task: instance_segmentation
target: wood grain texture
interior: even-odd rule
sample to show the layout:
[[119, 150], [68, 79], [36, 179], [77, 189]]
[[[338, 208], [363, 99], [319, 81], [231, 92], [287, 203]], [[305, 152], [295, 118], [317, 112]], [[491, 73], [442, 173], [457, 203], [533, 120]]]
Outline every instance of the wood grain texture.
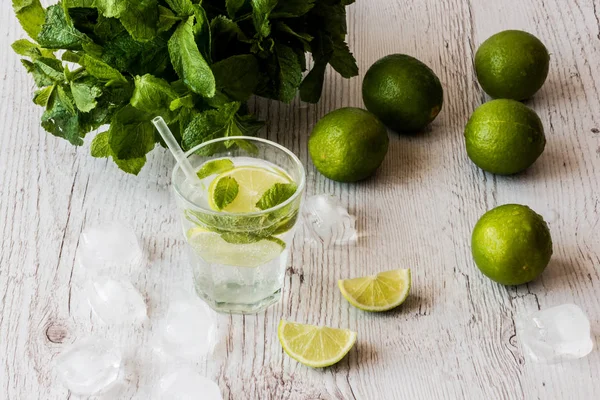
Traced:
[[[319, 105], [283, 104], [262, 100], [253, 101], [252, 108], [270, 123], [262, 135], [293, 150], [308, 168], [307, 194], [334, 193], [357, 216], [361, 237], [357, 246], [325, 249], [305, 243], [307, 232], [300, 227], [288, 265], [283, 301], [256, 316], [219, 315], [220, 341], [212, 358], [197, 362], [198, 371], [218, 381], [225, 399], [540, 399], [596, 399], [600, 390], [600, 351], [570, 364], [549, 366], [532, 364], [521, 352], [513, 321], [516, 315], [567, 302], [579, 304], [590, 317], [597, 342], [600, 337], [600, 49], [600, 0], [479, 0], [359, 1], [349, 8], [349, 41], [363, 75], [369, 65], [384, 55], [397, 52], [411, 54], [433, 67], [445, 87], [445, 106], [440, 116], [420, 137], [391, 136], [390, 152], [375, 178], [354, 185], [331, 182], [316, 173], [307, 153], [307, 138], [313, 124], [327, 112], [342, 106], [361, 106], [361, 76], [347, 81], [330, 72]], [[154, 384], [175, 361], [162, 359], [151, 350], [170, 295], [178, 290], [192, 290], [191, 274], [183, 254], [184, 245], [169, 188], [172, 159], [163, 149], [155, 150], [139, 177], [124, 175], [110, 162], [89, 157], [89, 139], [83, 148], [75, 148], [39, 128], [40, 109], [30, 102], [33, 84], [8, 46], [23, 35], [7, 0], [1, 0], [0, 78], [1, 82], [0, 189], [0, 399], [75, 399], [58, 381], [51, 360], [75, 339], [97, 334], [111, 338], [124, 347], [127, 361], [123, 385], [104, 399], [155, 399]], [[467, 159], [461, 132], [470, 114], [485, 98], [476, 81], [472, 61], [475, 49], [484, 39], [503, 29], [523, 29], [540, 36], [552, 53], [551, 70], [546, 86], [528, 104], [538, 112], [546, 128], [548, 143], [545, 153], [529, 171], [514, 177], [497, 177], [480, 171]], [[113, 219], [124, 220], [138, 231], [150, 262], [134, 281], [148, 301], [150, 322], [139, 328], [106, 326], [90, 311], [75, 262], [80, 232], [86, 226]], [[511, 201], [528, 205], [548, 219], [555, 245], [555, 256], [542, 278], [514, 289], [500, 286], [481, 276], [470, 258], [469, 237], [476, 220], [486, 210]], [[275, 332], [280, 318], [358, 330], [358, 344], [343, 361], [330, 369], [310, 370], [283, 354]], [[348, 306], [336, 288], [336, 280], [399, 267], [413, 268], [413, 291], [404, 306], [389, 314], [368, 314]]]

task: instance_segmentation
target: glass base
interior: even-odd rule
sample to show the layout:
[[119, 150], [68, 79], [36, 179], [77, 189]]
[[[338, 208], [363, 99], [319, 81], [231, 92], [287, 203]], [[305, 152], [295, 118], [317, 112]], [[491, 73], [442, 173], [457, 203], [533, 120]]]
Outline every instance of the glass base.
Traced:
[[210, 298], [207, 294], [196, 288], [196, 291], [199, 297], [207, 303], [211, 308], [220, 313], [243, 314], [253, 314], [261, 312], [268, 308], [270, 306], [278, 302], [281, 298], [281, 289], [264, 298], [259, 301], [252, 303], [221, 302], [219, 302]]

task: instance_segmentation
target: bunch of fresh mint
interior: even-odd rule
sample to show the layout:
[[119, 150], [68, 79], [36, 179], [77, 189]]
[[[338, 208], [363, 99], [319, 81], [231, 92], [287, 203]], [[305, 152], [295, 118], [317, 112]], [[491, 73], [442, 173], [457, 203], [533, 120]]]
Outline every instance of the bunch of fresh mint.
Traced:
[[[44, 9], [38, 0], [13, 0], [13, 8], [23, 28], [36, 43], [23, 39], [12, 44], [14, 51], [27, 58], [22, 60], [24, 66], [33, 76], [38, 89], [33, 102], [45, 108], [41, 124], [47, 131], [80, 146], [86, 134], [108, 123], [110, 128], [93, 139], [91, 150], [93, 157], [111, 157], [122, 170], [136, 175], [146, 162], [146, 156], [160, 140], [151, 123], [153, 116], [163, 116], [185, 150], [212, 138], [255, 134], [263, 124], [249, 115], [245, 103], [252, 94], [290, 103], [299, 89], [302, 101], [317, 102], [320, 97], [327, 63], [346, 78], [358, 75], [357, 65], [345, 42], [347, 30], [345, 7], [355, 0], [195, 0], [65, 0]], [[306, 52], [311, 52], [315, 64], [304, 78]]]

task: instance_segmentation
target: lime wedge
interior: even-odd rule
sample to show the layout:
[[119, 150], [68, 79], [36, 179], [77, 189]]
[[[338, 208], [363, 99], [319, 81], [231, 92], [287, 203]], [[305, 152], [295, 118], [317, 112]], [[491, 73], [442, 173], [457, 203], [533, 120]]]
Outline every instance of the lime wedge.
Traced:
[[220, 234], [198, 227], [189, 229], [186, 235], [188, 242], [199, 256], [208, 263], [213, 263], [227, 265], [253, 268], [264, 264], [279, 256], [285, 250], [285, 243], [277, 238], [272, 237], [249, 243], [230, 243], [223, 239]]
[[281, 320], [278, 329], [278, 337], [284, 350], [289, 356], [303, 364], [314, 368], [318, 368], [330, 366], [340, 361], [349, 351], [353, 346], [357, 338], [357, 333], [349, 330], [340, 329], [295, 323]]
[[343, 280], [338, 280], [338, 286], [344, 298], [354, 306], [365, 311], [380, 312], [390, 310], [402, 304], [408, 296], [411, 285], [411, 274], [410, 269], [399, 269], [385, 272], [372, 276]]
[[[256, 204], [267, 190], [277, 183], [293, 183], [285, 174], [264, 168], [251, 166], [242, 166], [222, 173], [215, 178], [211, 183], [209, 187], [209, 202], [212, 209], [234, 213], [243, 213], [260, 211]], [[223, 208], [219, 209], [213, 201], [215, 189], [219, 180], [228, 177], [234, 178], [238, 185], [238, 192], [234, 200]]]

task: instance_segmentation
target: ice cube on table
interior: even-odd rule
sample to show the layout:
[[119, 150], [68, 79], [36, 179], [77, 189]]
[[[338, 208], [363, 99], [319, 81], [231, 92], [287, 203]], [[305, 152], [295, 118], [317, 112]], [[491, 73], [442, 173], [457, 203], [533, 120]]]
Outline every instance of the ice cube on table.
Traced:
[[121, 352], [115, 347], [113, 343], [105, 339], [92, 337], [78, 341], [73, 344], [59, 355], [55, 360], [56, 369], [60, 378], [68, 389], [77, 394], [84, 395], [93, 395], [101, 392], [109, 388], [116, 382], [120, 372], [122, 359]]
[[111, 269], [129, 270], [132, 267], [136, 268], [142, 265], [143, 253], [135, 233], [132, 229], [118, 222], [110, 222], [98, 226], [87, 228], [82, 232], [80, 239], [80, 247], [78, 257], [79, 263], [87, 272], [94, 273], [99, 273]]
[[140, 324], [147, 319], [147, 307], [144, 298], [131, 282], [124, 280], [116, 280], [104, 277], [98, 277], [89, 281], [86, 287], [86, 293], [91, 306], [98, 317], [108, 324], [123, 324], [127, 323]]
[[589, 320], [581, 308], [573, 304], [565, 304], [535, 312], [530, 315], [519, 317], [516, 322], [518, 339], [527, 355], [537, 362], [544, 363], [552, 363], [585, 357], [593, 350], [593, 344]]
[[211, 352], [215, 346], [216, 340], [216, 316], [214, 311], [205, 303], [196, 296], [187, 294], [178, 295], [170, 304], [162, 329], [162, 347], [165, 352], [174, 356], [194, 360]]
[[332, 245], [344, 245], [353, 243], [357, 240], [356, 221], [341, 204], [337, 198], [328, 194], [319, 194], [306, 199], [303, 206], [302, 211], [305, 225], [307, 226], [313, 239], [327, 246]]
[[159, 399], [170, 400], [222, 400], [220, 389], [216, 382], [200, 375], [190, 368], [182, 368], [166, 374], [159, 380]]

